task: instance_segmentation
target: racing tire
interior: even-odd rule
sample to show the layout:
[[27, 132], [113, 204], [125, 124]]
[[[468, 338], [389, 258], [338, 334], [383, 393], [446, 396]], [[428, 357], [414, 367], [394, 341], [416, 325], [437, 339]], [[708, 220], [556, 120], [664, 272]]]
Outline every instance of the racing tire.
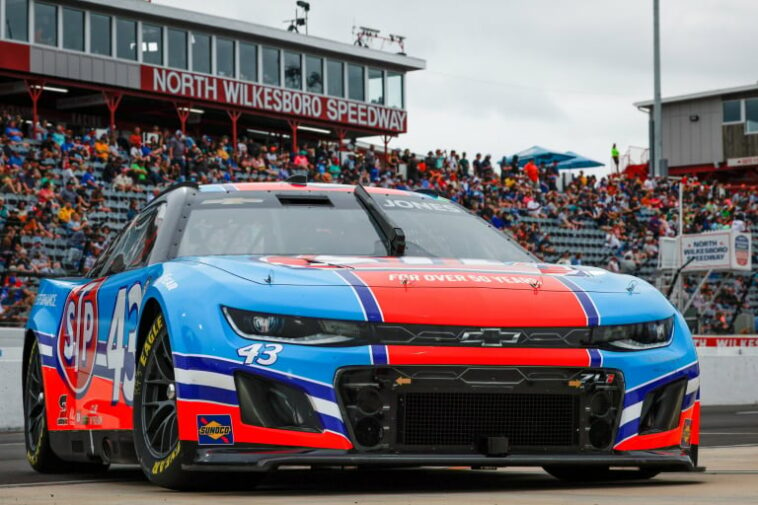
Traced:
[[[151, 482], [163, 487], [180, 491], [223, 488], [232, 484], [228, 479], [219, 479], [217, 474], [210, 474], [186, 471], [182, 467], [183, 462], [192, 460], [193, 444], [179, 439], [175, 376], [170, 341], [163, 315], [158, 313], [151, 324], [136, 364], [133, 403], [133, 426], [134, 444], [139, 463], [144, 473]], [[262, 476], [251, 474], [243, 479], [247, 487], [254, 487]]]
[[652, 478], [659, 474], [659, 470], [652, 468], [641, 468], [637, 470], [612, 470], [607, 466], [584, 465], [572, 466], [555, 465], [542, 467], [546, 472], [557, 479], [567, 482], [601, 482], [619, 480], [644, 480]]
[[70, 462], [62, 460], [53, 450], [50, 443], [50, 436], [47, 426], [46, 406], [40, 354], [36, 337], [32, 342], [24, 375], [23, 388], [24, 437], [26, 452], [26, 458], [32, 468], [41, 473], [98, 473], [108, 469], [109, 464], [97, 463]]

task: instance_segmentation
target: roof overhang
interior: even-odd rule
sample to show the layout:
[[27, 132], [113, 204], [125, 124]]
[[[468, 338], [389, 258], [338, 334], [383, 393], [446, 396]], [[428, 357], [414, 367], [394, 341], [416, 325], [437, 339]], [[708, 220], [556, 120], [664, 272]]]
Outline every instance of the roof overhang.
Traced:
[[137, 19], [153, 18], [174, 26], [185, 26], [199, 28], [211, 34], [224, 34], [266, 42], [282, 47], [342, 56], [351, 59], [368, 63], [372, 63], [405, 71], [421, 70], [427, 66], [425, 60], [404, 55], [375, 50], [313, 36], [295, 33], [258, 24], [148, 2], [141, 0], [69, 0], [65, 3], [77, 4], [84, 8], [110, 12], [133, 17]]
[[[666, 104], [711, 98], [722, 97], [733, 94], [758, 91], [758, 84], [751, 84], [742, 86], [718, 89], [709, 91], [678, 95], [670, 97], [666, 97], [662, 99], [662, 104]], [[638, 108], [648, 109], [653, 107], [654, 101], [652, 100], [637, 101], [633, 105]]]

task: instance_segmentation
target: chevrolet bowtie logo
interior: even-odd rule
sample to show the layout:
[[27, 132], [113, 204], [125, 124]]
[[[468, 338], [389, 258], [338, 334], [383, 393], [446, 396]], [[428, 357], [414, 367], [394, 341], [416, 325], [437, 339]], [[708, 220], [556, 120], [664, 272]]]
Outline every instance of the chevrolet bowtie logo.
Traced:
[[522, 332], [512, 331], [505, 331], [498, 328], [483, 328], [477, 331], [468, 331], [463, 333], [461, 340], [465, 343], [480, 343], [484, 346], [500, 347], [504, 344], [518, 344]]

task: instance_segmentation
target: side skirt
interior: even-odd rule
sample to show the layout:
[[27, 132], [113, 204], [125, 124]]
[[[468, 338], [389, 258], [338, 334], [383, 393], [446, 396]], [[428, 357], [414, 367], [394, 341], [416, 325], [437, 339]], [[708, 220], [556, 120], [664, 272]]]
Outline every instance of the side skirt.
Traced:
[[130, 464], [138, 462], [134, 448], [132, 430], [67, 430], [65, 431], [49, 431], [50, 443], [53, 450], [60, 458], [67, 461], [109, 463]]

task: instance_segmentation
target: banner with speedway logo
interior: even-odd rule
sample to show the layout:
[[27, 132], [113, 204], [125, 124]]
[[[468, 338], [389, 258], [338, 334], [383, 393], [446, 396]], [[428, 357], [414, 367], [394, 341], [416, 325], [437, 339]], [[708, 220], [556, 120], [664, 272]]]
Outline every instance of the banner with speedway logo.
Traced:
[[731, 230], [720, 231], [697, 234], [690, 234], [679, 237], [680, 266], [692, 261], [683, 271], [728, 270], [739, 270], [750, 271], [752, 267], [752, 239], [750, 233], [744, 233]]

